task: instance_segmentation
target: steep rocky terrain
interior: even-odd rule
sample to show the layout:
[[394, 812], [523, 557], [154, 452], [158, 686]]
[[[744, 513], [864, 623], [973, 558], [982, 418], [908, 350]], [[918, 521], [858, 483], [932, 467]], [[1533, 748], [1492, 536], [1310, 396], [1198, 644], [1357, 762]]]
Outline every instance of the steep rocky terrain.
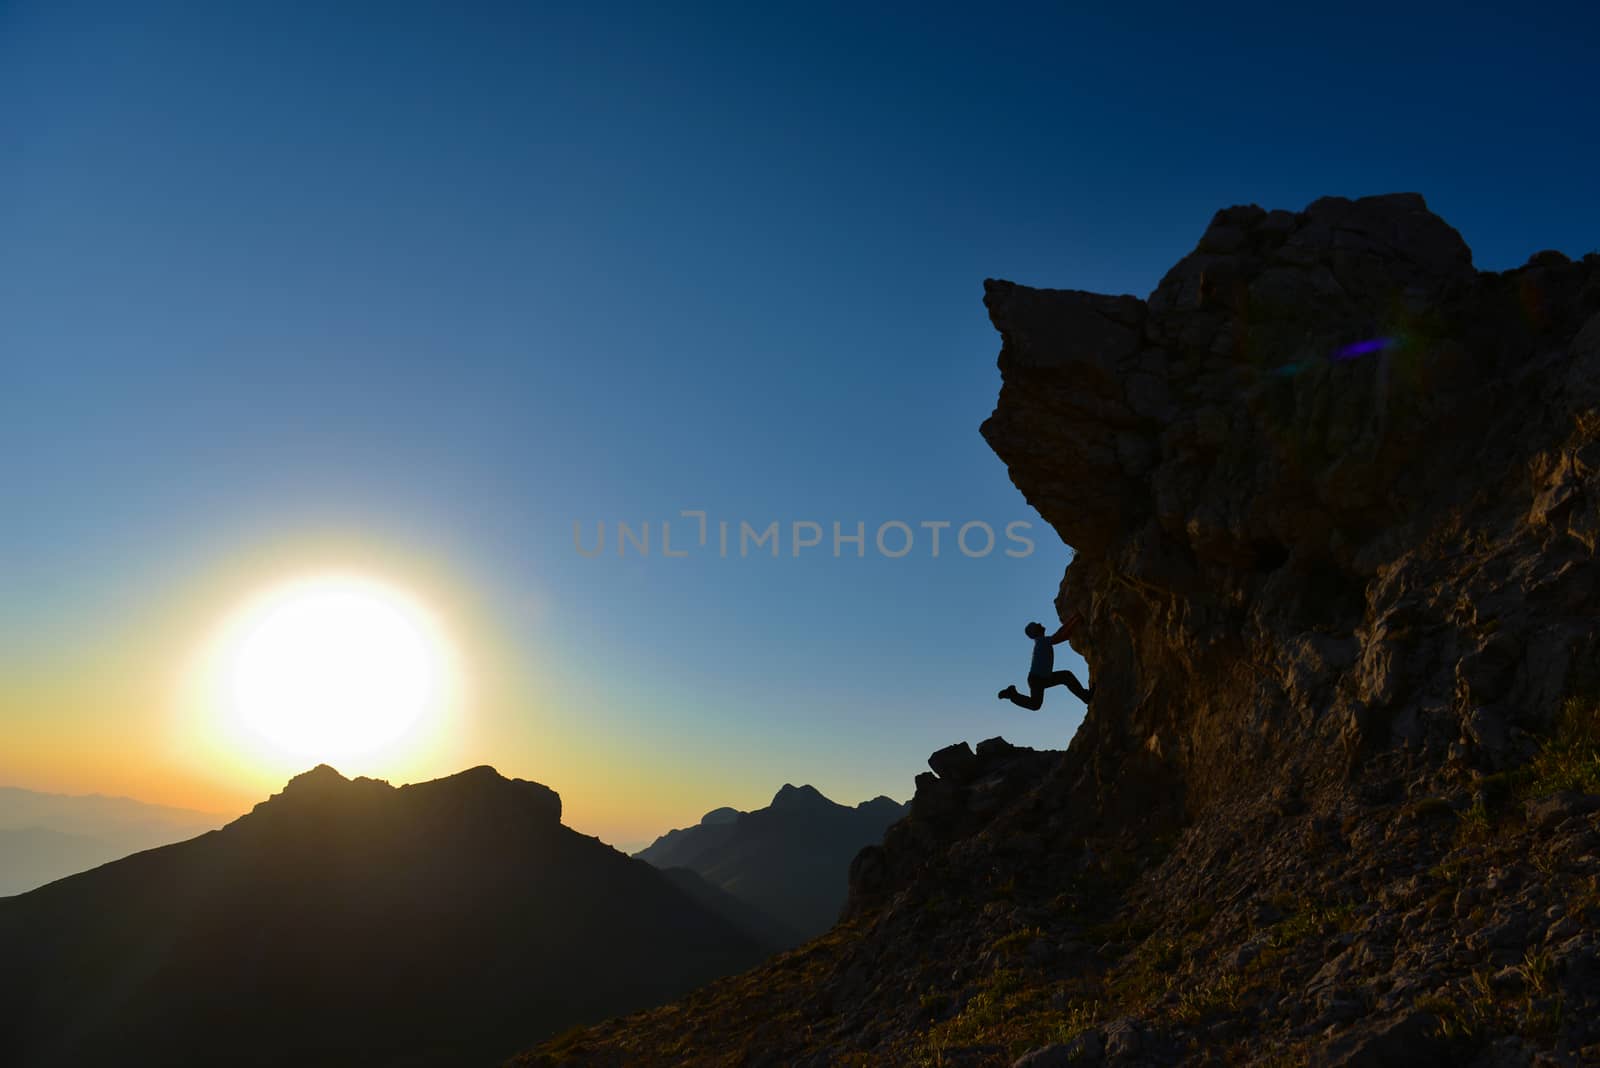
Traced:
[[283, 791], [220, 830], [121, 860], [0, 902], [0, 1063], [17, 1066], [270, 1064], [405, 1065], [493, 1063], [570, 1025], [653, 1004], [761, 960], [765, 949], [647, 865], [561, 825], [561, 798], [541, 784], [503, 778], [486, 766], [431, 782], [397, 788], [373, 779], [348, 780], [326, 765], [292, 779]]
[[848, 864], [862, 847], [880, 841], [886, 828], [904, 815], [906, 807], [883, 795], [850, 808], [831, 801], [813, 787], [784, 784], [767, 807], [746, 813], [724, 807], [711, 811], [697, 826], [670, 831], [635, 856], [662, 868], [686, 868], [773, 922], [764, 926], [752, 920], [752, 929], [775, 938], [786, 948], [831, 928], [846, 900]]
[[1002, 338], [1000, 404], [982, 429], [1021, 493], [1076, 551], [1056, 597], [1058, 612], [1086, 617], [1073, 641], [1091, 666], [1096, 698], [1066, 752], [1018, 751], [997, 739], [934, 753], [907, 817], [853, 861], [848, 919], [815, 941], [668, 1007], [567, 1035], [523, 1057], [530, 1064], [1528, 1064], [1600, 1063], [1600, 586], [1600, 257], [1541, 252], [1514, 272], [1477, 272], [1462, 238], [1415, 195], [1322, 199], [1301, 212], [1225, 209], [1147, 300], [986, 282], [985, 304]]

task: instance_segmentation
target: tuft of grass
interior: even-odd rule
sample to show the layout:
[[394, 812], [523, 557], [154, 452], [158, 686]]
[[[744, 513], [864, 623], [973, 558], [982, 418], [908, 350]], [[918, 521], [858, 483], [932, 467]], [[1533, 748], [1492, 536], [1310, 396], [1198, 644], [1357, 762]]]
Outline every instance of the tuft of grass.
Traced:
[[1162, 938], [1150, 941], [1151, 950], [1148, 959], [1151, 966], [1162, 971], [1170, 971], [1178, 967], [1183, 961], [1189, 948], [1182, 939]]
[[1421, 995], [1415, 1002], [1414, 1006], [1417, 1011], [1434, 1014], [1442, 1017], [1454, 1011], [1456, 1007], [1456, 1002], [1444, 996], [1436, 994]]
[[1281, 948], [1288, 948], [1309, 937], [1324, 936], [1353, 929], [1356, 921], [1355, 907], [1352, 902], [1321, 903], [1308, 898], [1294, 904], [1292, 914], [1277, 924], [1270, 934], [1271, 944]]
[[1520, 792], [1525, 796], [1535, 798], [1566, 790], [1588, 793], [1600, 793], [1600, 697], [1573, 697], [1564, 702], [1547, 740], [1525, 769], [1525, 782]]
[[934, 1024], [924, 1033], [916, 1056], [920, 1064], [942, 1064], [946, 1052], [978, 1045], [1002, 1045], [1016, 1055], [1035, 1047], [1068, 1040], [1100, 1020], [1101, 1010], [1097, 1000], [1073, 998], [1066, 985], [1030, 984], [1015, 970], [996, 972], [988, 985], [971, 998], [955, 1018]]
[[1490, 974], [1487, 969], [1472, 972], [1472, 983], [1460, 1001], [1441, 997], [1419, 999], [1418, 1006], [1435, 1013], [1439, 1017], [1438, 1032], [1442, 1038], [1477, 1045], [1500, 1028], [1500, 1014], [1489, 982]]
[[1181, 994], [1173, 1013], [1179, 1021], [1191, 1024], [1196, 1023], [1216, 1014], [1237, 1012], [1239, 1008], [1241, 988], [1239, 976], [1225, 971], [1197, 985], [1189, 987]]
[[1070, 1004], [1055, 1024], [1051, 1037], [1051, 1042], [1064, 1044], [1081, 1033], [1095, 1026], [1100, 1022], [1102, 1011], [1100, 1003], [1095, 1001], [1085, 1001]]
[[1460, 814], [1455, 837], [1457, 844], [1484, 842], [1490, 839], [1492, 832], [1492, 825], [1489, 812], [1482, 796], [1477, 796], [1469, 807]]
[[1476, 1043], [1484, 1037], [1486, 1020], [1475, 1014], [1471, 1001], [1459, 1001], [1443, 995], [1425, 995], [1416, 1001], [1416, 1009], [1434, 1015], [1437, 1019], [1434, 1030], [1439, 1037], [1448, 1041], [1460, 1041], [1464, 1043]]
[[1179, 937], [1151, 936], [1138, 946], [1110, 984], [1110, 991], [1115, 1000], [1132, 1005], [1148, 1005], [1167, 993], [1175, 983], [1180, 967], [1203, 941], [1201, 934], [1190, 932]]
[[1519, 1033], [1531, 1037], [1546, 1037], [1559, 1033], [1564, 1011], [1564, 999], [1553, 983], [1553, 958], [1549, 950], [1529, 950], [1518, 969], [1524, 979], [1525, 991], [1512, 1000], [1497, 996], [1491, 985], [1489, 968], [1472, 971], [1469, 982], [1453, 997], [1442, 994], [1427, 995], [1417, 1000], [1415, 1007], [1438, 1017], [1437, 1032], [1443, 1039], [1478, 1045], [1499, 1034]]
[[1044, 932], [1035, 926], [1020, 929], [1004, 936], [994, 942], [992, 948], [996, 954], [1010, 958], [1023, 954], [1036, 939], [1043, 937]]
[[1533, 997], [1528, 999], [1528, 1007], [1523, 1019], [1522, 1028], [1524, 1034], [1534, 1037], [1546, 1037], [1554, 1035], [1560, 1031], [1564, 1010], [1564, 996], [1558, 993], [1550, 1000], [1548, 1007], [1542, 1008], [1536, 1007]]
[[1552, 991], [1553, 955], [1549, 949], [1541, 949], [1537, 950], [1530, 948], [1525, 953], [1523, 962], [1518, 969], [1523, 976], [1527, 990], [1534, 996], [1542, 996]]

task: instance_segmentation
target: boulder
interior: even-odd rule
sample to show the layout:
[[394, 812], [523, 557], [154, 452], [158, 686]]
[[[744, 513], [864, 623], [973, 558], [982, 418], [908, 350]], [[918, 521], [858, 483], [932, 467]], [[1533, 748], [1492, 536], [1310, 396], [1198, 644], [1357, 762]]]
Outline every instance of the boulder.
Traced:
[[967, 742], [959, 742], [951, 745], [937, 751], [928, 758], [928, 765], [939, 778], [954, 783], [965, 783], [977, 772], [977, 757]]

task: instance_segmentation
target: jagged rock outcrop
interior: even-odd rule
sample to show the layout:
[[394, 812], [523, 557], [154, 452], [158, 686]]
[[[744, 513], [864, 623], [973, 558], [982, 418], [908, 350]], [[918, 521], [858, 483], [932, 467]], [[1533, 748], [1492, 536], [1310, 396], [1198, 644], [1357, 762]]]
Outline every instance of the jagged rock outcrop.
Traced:
[[[885, 903], [892, 892], [923, 880], [938, 883], [946, 872], [945, 853], [952, 843], [978, 836], [999, 812], [1013, 803], [1017, 795], [1054, 780], [1062, 754], [1017, 747], [996, 736], [979, 743], [975, 752], [965, 741], [934, 753], [928, 762], [933, 771], [919, 774], [908, 818], [888, 829], [883, 844], [866, 846], [853, 860], [849, 872], [850, 895], [845, 912], [847, 918], [868, 913]], [[1055, 857], [1045, 864], [1070, 858]]]
[[981, 430], [1025, 496], [1077, 552], [1057, 596], [1061, 615], [1080, 610], [1088, 622], [1073, 642], [1088, 659], [1098, 692], [1077, 746], [1083, 804], [1122, 805], [1121, 818], [1175, 801], [1188, 817], [1248, 781], [1265, 790], [1343, 775], [1353, 757], [1394, 744], [1440, 759], [1459, 738], [1471, 759], [1493, 767], [1548, 718], [1595, 653], [1593, 552], [1600, 529], [1600, 446], [1594, 414], [1600, 386], [1600, 256], [1573, 263], [1554, 253], [1509, 274], [1476, 273], [1463, 240], [1413, 193], [1353, 200], [1325, 197], [1298, 214], [1247, 207], [1219, 211], [1194, 251], [1168, 272], [1148, 301], [986, 282], [985, 302], [1002, 339], [1000, 405]]
[[1084, 615], [1073, 642], [1090, 664], [1096, 695], [1066, 753], [1020, 751], [997, 739], [934, 753], [907, 816], [853, 862], [846, 922], [751, 974], [722, 981], [670, 1008], [599, 1026], [528, 1062], [649, 1065], [670, 1033], [683, 1063], [750, 1065], [898, 1064], [1600, 1064], [1600, 565], [1600, 257], [1541, 252], [1515, 272], [1476, 272], [1463, 240], [1415, 195], [1319, 200], [1301, 212], [1225, 209], [1147, 300], [986, 282], [985, 302], [1002, 339], [1000, 404], [982, 429], [1022, 494], [1076, 551], [1056, 595], [1059, 616]]

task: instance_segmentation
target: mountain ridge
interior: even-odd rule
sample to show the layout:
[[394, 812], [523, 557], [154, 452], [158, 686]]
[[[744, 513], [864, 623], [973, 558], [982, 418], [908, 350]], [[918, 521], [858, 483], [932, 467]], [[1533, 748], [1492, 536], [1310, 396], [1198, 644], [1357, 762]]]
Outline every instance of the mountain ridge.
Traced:
[[487, 766], [402, 788], [318, 766], [219, 830], [102, 866], [0, 902], [0, 942], [9, 950], [0, 995], [13, 1010], [0, 1025], [0, 1061], [39, 1068], [136, 1055], [145, 1063], [206, 1064], [250, 1035], [242, 1058], [274, 1063], [491, 1063], [535, 1037], [630, 1006], [644, 1006], [760, 960], [769, 949], [654, 869], [559, 823], [559, 796], [540, 784], [505, 778]]

